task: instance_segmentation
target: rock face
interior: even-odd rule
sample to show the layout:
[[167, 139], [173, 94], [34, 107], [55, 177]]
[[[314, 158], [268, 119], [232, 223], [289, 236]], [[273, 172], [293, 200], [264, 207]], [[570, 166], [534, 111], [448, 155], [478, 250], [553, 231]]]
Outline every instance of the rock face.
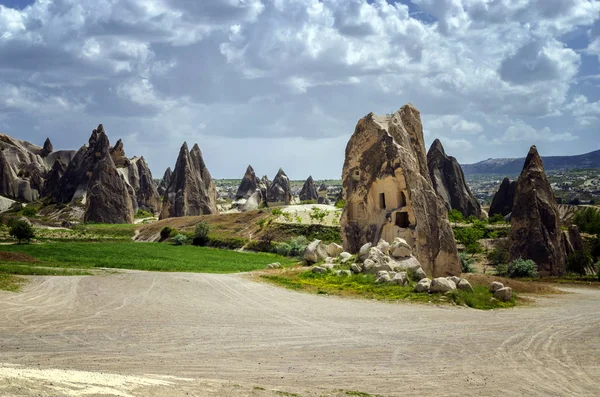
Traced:
[[498, 191], [493, 198], [491, 206], [489, 212], [489, 217], [499, 214], [503, 216], [509, 215], [512, 211], [514, 203], [517, 185], [516, 181], [511, 182], [507, 177], [502, 182]]
[[124, 144], [120, 138], [112, 149], [110, 149], [110, 154], [114, 162], [116, 167], [125, 167], [129, 166], [130, 160], [126, 157], [124, 149]]
[[161, 197], [165, 196], [166, 191], [170, 184], [172, 177], [172, 171], [170, 167], [168, 167], [164, 174], [162, 179], [159, 185], [158, 186], [158, 192]]
[[560, 275], [564, 273], [566, 262], [565, 250], [563, 244], [559, 212], [555, 197], [546, 176], [541, 159], [535, 146], [532, 146], [526, 159], [523, 170], [518, 180], [511, 220], [512, 226], [512, 231], [510, 235], [510, 259], [530, 259], [535, 262], [541, 275]]
[[392, 116], [380, 116], [370, 113], [359, 121], [346, 149], [345, 161], [342, 174], [343, 192], [347, 204], [341, 219], [341, 224], [345, 250], [355, 254], [365, 242], [375, 244], [381, 238], [392, 244], [397, 236], [402, 238], [413, 248], [413, 252], [425, 271], [435, 277], [460, 274], [461, 270], [454, 238], [443, 201], [437, 195], [432, 185], [427, 164], [420, 113], [412, 104], [407, 104]]
[[256, 175], [253, 167], [249, 165], [241, 182], [231, 207], [243, 212], [253, 210], [254, 210], [260, 207], [262, 203], [266, 202], [267, 194], [267, 188]]
[[299, 194], [299, 199], [302, 201], [311, 201], [311, 200], [316, 202], [318, 198], [318, 193], [313, 180], [312, 176], [309, 176], [305, 182]]
[[46, 177], [44, 188], [44, 195], [52, 195], [53, 187], [58, 186], [60, 180], [64, 174], [64, 173], [68, 165], [63, 162], [61, 157], [58, 157], [55, 161], [51, 169], [48, 173]]
[[432, 183], [434, 188], [439, 196], [443, 199], [448, 210], [455, 209], [461, 212], [465, 218], [472, 216], [479, 218], [482, 216], [481, 206], [470, 190], [467, 184], [461, 167], [457, 160], [453, 157], [447, 156], [440, 141], [436, 139], [431, 146], [427, 155], [427, 162]]
[[171, 180], [171, 182], [165, 194], [160, 219], [174, 217], [193, 216], [205, 214], [218, 214], [216, 203], [216, 189], [209, 172], [205, 164], [199, 146], [195, 144], [190, 152], [186, 143], [184, 143], [181, 148]]
[[94, 143], [94, 147], [90, 147], [96, 160], [88, 182], [86, 208], [84, 218], [85, 222], [109, 223], [113, 224], [120, 223], [133, 223], [134, 215], [134, 211], [133, 206], [126, 182], [120, 173], [118, 172], [110, 153], [108, 139], [103, 129], [99, 125], [99, 132]]
[[320, 204], [329, 205], [330, 203], [328, 196], [328, 188], [325, 184], [321, 184], [321, 185], [317, 191], [318, 195], [317, 203]]
[[291, 201], [291, 192], [289, 179], [283, 170], [280, 168], [278, 172], [270, 186], [268, 190], [267, 199], [268, 203], [278, 203], [282, 204], [289, 205]]
[[42, 149], [40, 154], [41, 154], [42, 157], [46, 157], [51, 153], [54, 151], [53, 146], [49, 138], [46, 138]]
[[138, 207], [143, 210], [154, 214], [159, 212], [161, 208], [161, 202], [157, 187], [153, 179], [152, 174], [147, 163], [143, 157], [139, 158], [135, 157], [131, 159], [127, 159], [127, 168], [120, 170], [124, 176], [129, 185], [133, 190], [134, 208]]

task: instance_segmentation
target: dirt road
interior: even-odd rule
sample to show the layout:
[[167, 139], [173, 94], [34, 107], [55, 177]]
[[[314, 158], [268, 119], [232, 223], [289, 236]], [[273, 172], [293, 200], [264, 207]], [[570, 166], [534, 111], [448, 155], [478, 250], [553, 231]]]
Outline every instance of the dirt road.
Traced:
[[576, 289], [574, 293], [541, 300], [533, 307], [486, 312], [462, 308], [382, 303], [303, 294], [248, 280], [239, 275], [219, 275], [128, 272], [101, 276], [36, 278], [19, 293], [0, 292], [0, 395], [23, 396], [35, 395], [202, 396], [269, 396], [274, 395], [327, 396], [346, 396], [349, 390], [388, 396], [524, 396], [596, 396], [600, 394], [600, 290]]

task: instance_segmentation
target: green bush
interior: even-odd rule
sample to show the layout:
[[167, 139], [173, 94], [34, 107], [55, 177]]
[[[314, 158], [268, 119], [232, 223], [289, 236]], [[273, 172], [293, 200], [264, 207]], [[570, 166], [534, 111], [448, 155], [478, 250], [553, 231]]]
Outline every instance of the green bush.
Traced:
[[304, 236], [299, 236], [290, 240], [288, 244], [289, 244], [290, 248], [289, 256], [295, 257], [299, 257], [303, 256], [306, 249], [309, 243], [308, 239]]
[[281, 208], [274, 208], [272, 211], [272, 215], [275, 216], [279, 216], [283, 215], [283, 212]]
[[168, 226], [166, 226], [161, 230], [160, 234], [161, 240], [165, 240], [169, 238], [175, 231], [174, 229]]
[[207, 237], [207, 241], [206, 245], [216, 248], [227, 249], [235, 250], [243, 247], [247, 244], [247, 240], [239, 237], [233, 237], [217, 235], [210, 235]]
[[196, 225], [193, 240], [193, 245], [200, 246], [207, 245], [209, 238], [210, 227], [208, 223], [204, 222], [200, 222]]
[[586, 269], [593, 263], [593, 259], [591, 255], [587, 251], [583, 250], [578, 250], [568, 255], [567, 266], [567, 271], [569, 272], [576, 273], [582, 276], [586, 274]]
[[506, 223], [504, 216], [501, 214], [494, 214], [493, 216], [489, 218], [488, 222], [491, 224]]
[[186, 236], [182, 234], [177, 234], [173, 239], [174, 245], [179, 246], [184, 245], [188, 240], [187, 236]]
[[138, 210], [135, 215], [135, 218], [149, 218], [154, 216], [152, 213], [141, 209], [138, 209]]
[[312, 207], [311, 211], [309, 214], [309, 218], [310, 216], [311, 220], [315, 220], [320, 224], [323, 222], [324, 218], [328, 215], [329, 211], [320, 209], [321, 208], [316, 207]]
[[463, 213], [456, 209], [451, 209], [448, 214], [448, 215], [450, 222], [458, 223], [462, 223], [464, 220], [464, 218]]
[[512, 278], [535, 278], [539, 277], [537, 266], [534, 261], [530, 260], [517, 259], [507, 264], [501, 264], [496, 266], [496, 273], [501, 276]]
[[274, 253], [275, 253], [282, 256], [290, 256], [290, 253], [292, 248], [290, 244], [283, 242], [281, 243], [274, 243]]
[[28, 217], [35, 217], [37, 214], [37, 210], [34, 208], [30, 206], [26, 206], [23, 210], [22, 212], [23, 216]]
[[347, 203], [346, 200], [342, 199], [340, 199], [335, 203], [335, 207], [339, 209], [341, 209], [345, 208]]
[[579, 227], [580, 231], [587, 233], [594, 234], [600, 234], [600, 210], [592, 207], [589, 207], [579, 211], [575, 215], [573, 221]]
[[496, 247], [487, 254], [487, 258], [491, 263], [493, 265], [498, 265], [503, 263], [507, 263], [509, 260], [509, 255], [510, 243], [506, 238], [505, 240], [501, 240], [497, 243]]
[[465, 246], [465, 251], [472, 254], [480, 252], [481, 248], [477, 240], [484, 239], [485, 231], [478, 227], [468, 227], [462, 228], [456, 228], [454, 232], [456, 240]]
[[299, 204], [305, 205], [316, 204], [316, 201], [314, 200], [304, 200]]
[[475, 269], [473, 265], [475, 261], [475, 259], [469, 256], [465, 253], [460, 253], [459, 257], [461, 264], [462, 273], [475, 273]]
[[29, 242], [35, 237], [35, 233], [34, 228], [27, 222], [22, 220], [18, 220], [13, 222], [9, 230], [9, 235], [12, 237], [17, 239], [20, 244], [24, 240]]

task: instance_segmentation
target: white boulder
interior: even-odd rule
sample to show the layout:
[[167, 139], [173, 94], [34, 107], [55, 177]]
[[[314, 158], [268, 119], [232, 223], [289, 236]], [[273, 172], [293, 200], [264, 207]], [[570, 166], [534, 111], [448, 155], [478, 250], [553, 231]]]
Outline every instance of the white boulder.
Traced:
[[430, 292], [435, 293], [444, 293], [456, 290], [456, 285], [453, 281], [443, 277], [439, 277], [432, 280], [430, 288]]
[[326, 251], [321, 240], [315, 240], [309, 244], [306, 249], [304, 254], [304, 258], [307, 262], [311, 263], [315, 263], [319, 262], [323, 260], [328, 256]]

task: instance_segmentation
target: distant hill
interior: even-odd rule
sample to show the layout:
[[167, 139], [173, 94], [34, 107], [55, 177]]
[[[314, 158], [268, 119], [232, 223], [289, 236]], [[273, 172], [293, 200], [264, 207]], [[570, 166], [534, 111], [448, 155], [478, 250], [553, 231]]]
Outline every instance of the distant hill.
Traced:
[[[468, 175], [479, 174], [486, 174], [509, 175], [519, 174], [522, 170], [525, 158], [512, 159], [508, 158], [502, 159], [489, 159], [473, 164], [462, 165], [463, 172]], [[544, 167], [546, 171], [555, 170], [581, 168], [600, 168], [600, 150], [585, 154], [572, 156], [555, 156], [543, 157]]]

